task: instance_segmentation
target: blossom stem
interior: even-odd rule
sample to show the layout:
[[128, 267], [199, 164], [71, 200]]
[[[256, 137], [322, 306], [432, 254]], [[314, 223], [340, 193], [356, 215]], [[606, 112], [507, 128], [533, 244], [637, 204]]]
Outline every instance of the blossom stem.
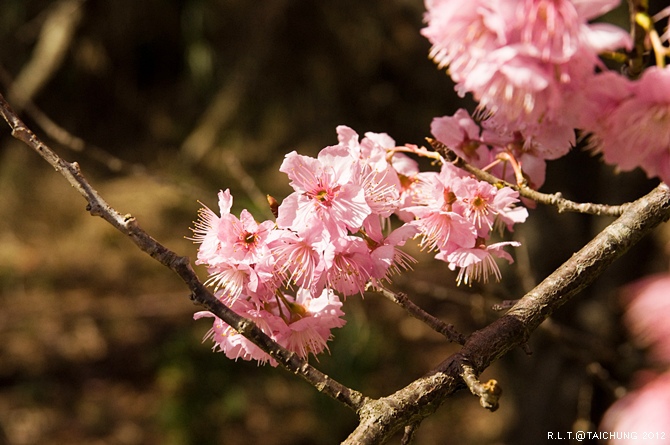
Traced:
[[640, 76], [645, 67], [645, 63], [644, 56], [647, 51], [646, 42], [647, 29], [641, 21], [644, 22], [644, 16], [648, 17], [648, 0], [628, 0], [628, 5], [630, 13], [630, 20], [631, 34], [633, 38], [634, 44], [628, 64], [628, 75], [634, 79]]
[[415, 154], [419, 156], [429, 158], [441, 163], [445, 161], [439, 153], [429, 151], [423, 147], [421, 147], [406, 145], [408, 146], [400, 146], [392, 148], [387, 150], [389, 153], [402, 152]]
[[428, 141], [435, 150], [447, 159], [455, 159], [451, 162], [456, 166], [475, 176], [477, 179], [485, 181], [497, 187], [508, 187], [519, 192], [521, 196], [542, 204], [556, 206], [559, 213], [571, 212], [607, 216], [620, 216], [630, 204], [628, 203], [616, 206], [593, 203], [579, 203], [565, 199], [560, 192], [552, 194], [547, 194], [536, 191], [527, 187], [509, 183], [489, 173], [479, 169], [469, 164], [444, 145], [438, 141], [428, 138]]
[[290, 317], [287, 318], [284, 314], [282, 308], [282, 303], [288, 308], [290, 308], [289, 304], [282, 292], [280, 290], [276, 290], [275, 293], [275, 297], [277, 301], [277, 305], [280, 316], [287, 324], [290, 322]]
[[655, 54], [656, 64], [659, 68], [665, 67], [665, 58], [668, 54], [668, 49], [664, 47], [663, 43], [658, 33], [654, 27], [654, 23], [651, 17], [646, 12], [638, 12], [635, 16], [635, 23], [641, 27], [646, 32], [649, 37], [650, 42]]

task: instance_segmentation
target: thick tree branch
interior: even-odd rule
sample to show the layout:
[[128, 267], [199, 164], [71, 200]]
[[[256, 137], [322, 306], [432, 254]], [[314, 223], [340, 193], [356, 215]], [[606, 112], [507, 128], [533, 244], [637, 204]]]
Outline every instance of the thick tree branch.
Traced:
[[556, 310], [593, 282], [609, 265], [654, 228], [670, 218], [670, 188], [662, 183], [650, 193], [627, 206], [623, 214], [537, 286], [523, 297], [502, 317], [486, 327], [473, 333], [459, 352], [449, 357], [431, 372], [388, 397], [368, 401], [361, 410], [361, 423], [344, 444], [374, 444], [383, 443], [401, 428], [433, 413], [451, 394], [464, 387], [462, 376], [466, 366], [471, 368], [474, 376], [478, 375], [499, 358], [511, 350], [526, 343], [533, 331]]
[[99, 216], [127, 236], [143, 251], [162, 264], [178, 274], [191, 290], [191, 297], [194, 302], [203, 306], [253, 342], [289, 371], [300, 376], [319, 390], [355, 410], [359, 409], [367, 399], [362, 394], [343, 385], [324, 374], [312, 366], [305, 360], [276, 343], [251, 321], [238, 315], [218, 300], [198, 278], [186, 257], [178, 255], [162, 245], [139, 227], [135, 218], [130, 215], [122, 215], [112, 208], [92, 187], [82, 174], [77, 163], [70, 163], [62, 159], [46, 145], [26, 126], [0, 94], [0, 112], [11, 128], [13, 136], [26, 144], [35, 151], [62, 175], [87, 200], [87, 209], [93, 216]]

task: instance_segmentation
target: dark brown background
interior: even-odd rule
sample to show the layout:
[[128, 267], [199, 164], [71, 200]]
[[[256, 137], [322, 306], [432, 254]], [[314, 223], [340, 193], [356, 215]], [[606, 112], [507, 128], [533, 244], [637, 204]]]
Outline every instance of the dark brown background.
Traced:
[[[76, 8], [80, 18], [62, 60], [44, 73], [45, 85], [32, 96], [37, 106], [59, 125], [88, 144], [81, 153], [50, 138], [27, 110], [25, 121], [66, 159], [79, 161], [89, 180], [118, 211], [135, 215], [144, 229], [176, 252], [194, 257], [196, 246], [186, 239], [201, 202], [216, 209], [216, 191], [230, 187], [235, 198], [234, 212], [248, 208], [263, 220], [269, 211], [262, 203], [265, 192], [282, 199], [289, 191], [286, 178], [277, 171], [284, 154], [292, 150], [311, 155], [336, 141], [335, 126], [345, 123], [359, 132], [387, 132], [399, 143], [422, 144], [433, 118], [473, 104], [456, 98], [451, 81], [428, 60], [429, 43], [419, 35], [424, 5], [417, 0], [323, 2], [316, 0], [253, 2], [237, 0], [87, 0]], [[357, 424], [354, 414], [284, 371], [226, 359], [201, 342], [210, 322], [191, 320], [194, 311], [185, 286], [103, 222], [86, 214], [83, 200], [43, 160], [11, 138], [7, 127], [0, 129], [0, 444], [325, 444], [341, 442]], [[614, 397], [611, 385], [625, 385], [643, 358], [627, 341], [619, 320], [617, 286], [647, 273], [667, 269], [662, 232], [644, 241], [533, 337], [530, 357], [519, 350], [510, 354], [483, 375], [498, 380], [504, 389], [501, 409], [493, 414], [481, 409], [476, 398], [462, 392], [423, 423], [416, 444], [543, 444], [548, 431], [570, 431], [596, 424]], [[496, 318], [491, 304], [518, 297], [590, 239], [610, 219], [558, 213], [539, 207], [515, 234], [525, 245], [516, 251], [517, 266], [506, 270], [504, 284], [454, 289], [455, 274], [426, 254], [409, 248], [423, 263], [417, 270], [395, 280], [395, 288], [466, 334]], [[316, 365], [325, 373], [371, 396], [387, 395], [427, 371], [456, 349], [377, 295], [346, 300], [347, 323]], [[550, 166], [544, 192], [562, 191], [569, 199], [617, 204], [639, 196], [655, 184], [638, 171], [619, 175], [578, 149]], [[29, 63], [42, 28], [59, 2], [4, 0], [0, 17], [0, 59], [3, 95]], [[626, 27], [625, 9], [608, 17]], [[608, 375], [593, 376], [599, 368]]]

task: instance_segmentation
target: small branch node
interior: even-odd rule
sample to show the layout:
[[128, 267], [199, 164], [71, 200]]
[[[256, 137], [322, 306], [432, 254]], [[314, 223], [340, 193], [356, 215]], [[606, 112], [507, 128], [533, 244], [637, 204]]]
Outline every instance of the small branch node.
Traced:
[[406, 425], [404, 429], [404, 433], [403, 437], [401, 441], [401, 445], [408, 445], [412, 443], [413, 439], [418, 428], [420, 424], [420, 421], [418, 421], [407, 425]]
[[516, 299], [514, 300], [504, 300], [499, 303], [492, 306], [492, 310], [497, 311], [501, 311], [509, 309], [520, 300]]
[[467, 364], [463, 364], [462, 369], [461, 376], [473, 395], [479, 396], [481, 406], [493, 412], [499, 408], [499, 399], [502, 393], [502, 389], [496, 380], [491, 379], [485, 383], [481, 383], [478, 379], [473, 368]]
[[103, 213], [101, 206], [97, 203], [91, 203], [87, 204], [86, 209], [92, 216], [101, 216]]

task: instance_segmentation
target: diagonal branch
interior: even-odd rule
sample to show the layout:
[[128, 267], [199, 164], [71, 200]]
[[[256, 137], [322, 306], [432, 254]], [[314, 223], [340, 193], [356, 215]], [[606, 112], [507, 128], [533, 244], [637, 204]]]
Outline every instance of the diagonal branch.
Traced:
[[218, 300], [198, 278], [186, 257], [178, 255], [161, 244], [140, 228], [135, 218], [130, 215], [122, 215], [112, 208], [97, 192], [83, 176], [77, 163], [69, 163], [61, 158], [45, 144], [26, 126], [0, 94], [0, 113], [12, 129], [12, 136], [28, 145], [44, 159], [74, 187], [87, 201], [87, 210], [94, 216], [99, 216], [109, 223], [119, 231], [128, 236], [144, 252], [176, 273], [188, 286], [191, 291], [191, 299], [196, 303], [201, 305], [253, 342], [289, 371], [301, 377], [311, 384], [319, 391], [326, 394], [357, 411], [367, 399], [362, 394], [343, 385], [313, 367], [305, 360], [276, 343], [251, 321], [238, 315]]
[[413, 317], [423, 322], [432, 329], [441, 334], [449, 341], [463, 345], [466, 339], [466, 336], [458, 332], [454, 326], [439, 319], [425, 311], [413, 302], [403, 293], [395, 293], [381, 286], [374, 288], [374, 290], [398, 305], [406, 311]]
[[593, 282], [607, 267], [654, 228], [670, 218], [670, 187], [662, 184], [647, 195], [628, 205], [622, 215], [537, 286], [523, 297], [501, 318], [469, 336], [463, 348], [457, 353], [449, 357], [428, 374], [387, 397], [367, 401], [359, 412], [362, 421], [359, 426], [344, 443], [349, 444], [376, 444], [383, 443], [404, 426], [414, 423], [431, 414], [452, 394], [465, 387], [462, 376], [470, 367], [472, 375], [477, 376], [495, 361], [513, 349], [526, 343], [533, 331], [556, 310]]

